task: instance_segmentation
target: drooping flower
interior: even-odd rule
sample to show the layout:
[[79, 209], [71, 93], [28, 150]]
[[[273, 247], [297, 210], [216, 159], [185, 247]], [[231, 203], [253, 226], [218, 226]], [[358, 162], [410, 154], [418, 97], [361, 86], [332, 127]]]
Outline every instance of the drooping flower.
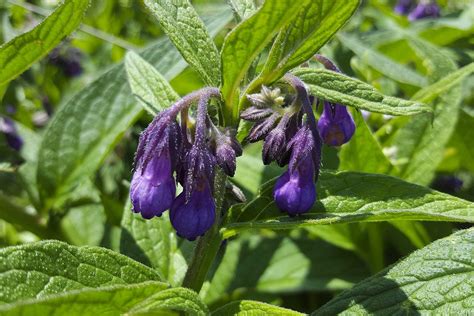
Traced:
[[223, 133], [216, 128], [215, 127], [214, 132], [215, 143], [214, 146], [215, 156], [218, 164], [228, 176], [234, 176], [236, 168], [236, 157], [242, 155], [242, 148], [238, 142], [235, 137], [235, 132], [227, 128]]
[[0, 132], [4, 134], [8, 145], [14, 150], [16, 151], [20, 151], [23, 145], [23, 140], [19, 134], [15, 125], [15, 122], [11, 119], [7, 117], [0, 117]]
[[394, 8], [394, 11], [399, 14], [402, 15], [407, 15], [410, 11], [415, 5], [415, 2], [412, 0], [399, 0]]
[[291, 150], [291, 156], [288, 170], [278, 179], [275, 185], [273, 193], [274, 199], [279, 209], [286, 212], [291, 216], [293, 216], [307, 212], [311, 209], [316, 199], [315, 176], [319, 173], [320, 157], [320, 149], [315, 142], [310, 128], [305, 124], [297, 132], [288, 145]]
[[352, 116], [348, 111], [346, 107], [341, 105], [324, 101], [324, 110], [318, 122], [318, 129], [325, 144], [332, 146], [340, 146], [350, 140], [355, 131], [355, 123]]
[[176, 165], [177, 154], [180, 144], [180, 140], [179, 127], [174, 118], [165, 111], [155, 119], [141, 135], [135, 161], [136, 168], [132, 180], [130, 194], [134, 212], [141, 214], [143, 218], [149, 219], [155, 216], [160, 216], [166, 210], [170, 208], [176, 192], [176, 187], [173, 175]]
[[421, 1], [410, 13], [407, 18], [411, 21], [413, 21], [425, 18], [436, 18], [440, 16], [440, 8], [436, 2], [427, 1]]

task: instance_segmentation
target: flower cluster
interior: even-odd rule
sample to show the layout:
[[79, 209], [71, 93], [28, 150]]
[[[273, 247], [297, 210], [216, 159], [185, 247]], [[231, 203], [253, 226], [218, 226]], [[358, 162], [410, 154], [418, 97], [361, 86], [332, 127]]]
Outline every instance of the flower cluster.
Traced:
[[[280, 209], [292, 216], [308, 212], [314, 204], [317, 195], [315, 184], [320, 170], [322, 142], [331, 146], [339, 146], [349, 141], [355, 130], [354, 120], [345, 106], [324, 101], [324, 108], [320, 119], [317, 123], [313, 113], [313, 97], [309, 96], [303, 82], [293, 75], [285, 75], [284, 80], [294, 93], [283, 93], [280, 87], [270, 89], [264, 86], [260, 93], [248, 95], [248, 99], [252, 105], [240, 114], [242, 119], [255, 122], [247, 137], [249, 142], [264, 141], [262, 155], [263, 164], [268, 164], [274, 161], [281, 166], [288, 165], [288, 169], [278, 178], [273, 191], [274, 200]], [[317, 54], [316, 58], [331, 70], [338, 71], [337, 67], [329, 60]]]
[[416, 2], [412, 0], [399, 0], [396, 5], [394, 9], [395, 12], [402, 15], [408, 15], [409, 20], [412, 21], [421, 19], [426, 18], [436, 18], [440, 16], [440, 9], [436, 1], [425, 0], [419, 1], [418, 5]]
[[[229, 176], [234, 176], [236, 165], [236, 156], [242, 155], [241, 147], [230, 130], [222, 130], [214, 125], [208, 115], [207, 107], [211, 97], [219, 97], [219, 90], [215, 88], [205, 88], [188, 95], [181, 99], [168, 109], [160, 112], [141, 135], [135, 159], [135, 168], [132, 180], [130, 193], [134, 212], [141, 214], [143, 218], [149, 219], [155, 216], [161, 216], [164, 211], [170, 209], [170, 219], [179, 236], [192, 240], [202, 235], [211, 227], [215, 220], [216, 205], [213, 196], [215, 170], [216, 164]], [[194, 120], [189, 117], [188, 109], [197, 100], [197, 113]], [[176, 198], [176, 183], [174, 174], [184, 189]], [[181, 112], [181, 126], [176, 119]]]

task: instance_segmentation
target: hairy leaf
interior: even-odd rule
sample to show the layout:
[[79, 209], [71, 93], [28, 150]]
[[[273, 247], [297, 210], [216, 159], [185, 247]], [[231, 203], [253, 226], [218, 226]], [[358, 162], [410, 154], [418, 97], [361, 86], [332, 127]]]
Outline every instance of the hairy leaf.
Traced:
[[151, 280], [159, 280], [158, 274], [151, 269], [125, 256], [104, 248], [94, 247], [79, 247], [71, 246], [59, 241], [43, 241], [41, 242], [5, 248], [0, 250], [0, 303], [10, 303], [29, 298], [40, 298], [50, 295], [86, 288], [95, 288], [108, 285], [121, 284], [133, 284]]
[[218, 51], [213, 41], [209, 35], [204, 24], [188, 0], [145, 0], [145, 4], [156, 18], [159, 20], [163, 29], [187, 62], [194, 67], [206, 84], [213, 86], [218, 86], [221, 79], [221, 65]]
[[168, 281], [171, 285], [175, 286], [180, 284], [187, 269], [187, 264], [180, 246], [191, 248], [189, 243], [186, 241], [179, 242], [167, 215], [149, 220], [145, 220], [137, 214], [133, 214], [130, 207], [130, 203], [127, 203], [127, 207], [125, 207], [121, 227], [122, 225], [120, 248], [121, 253], [156, 269], [163, 279]]
[[419, 102], [405, 100], [390, 96], [385, 96], [370, 85], [361, 81], [333, 71], [322, 69], [301, 68], [294, 71], [294, 74], [299, 77], [307, 84], [309, 89], [312, 94], [325, 100], [374, 112], [392, 115], [410, 115], [432, 111], [431, 107]]
[[226, 106], [226, 110], [227, 119], [234, 117], [238, 114], [237, 103], [239, 95], [240, 85], [252, 63], [276, 34], [287, 24], [291, 22], [301, 6], [310, 1], [306, 0], [302, 2], [270, 0], [266, 0], [263, 5], [257, 12], [234, 28], [227, 36], [224, 42], [221, 55], [222, 60], [223, 72], [222, 93]]
[[[142, 108], [136, 104], [128, 85], [124, 67], [120, 63], [77, 94], [68, 102], [61, 107], [52, 120], [44, 136], [39, 155], [37, 180], [43, 202], [44, 210], [50, 208], [58, 198], [62, 198], [80, 181], [95, 171], [122, 134], [136, 119]], [[172, 78], [184, 69], [186, 65], [168, 41], [160, 39], [157, 43], [144, 50], [142, 56], [154, 66], [166, 78]], [[226, 24], [230, 17], [229, 12], [219, 12], [206, 18], [211, 22], [207, 24], [214, 34]]]
[[237, 239], [229, 242], [221, 262], [204, 294], [206, 303], [210, 304], [224, 296], [233, 296], [233, 291], [237, 295], [241, 295], [246, 291], [256, 290], [260, 292], [271, 293], [277, 293], [338, 290], [345, 289], [369, 275], [364, 263], [353, 253], [335, 247], [324, 241], [299, 238], [282, 237], [264, 238], [259, 236], [243, 235]]
[[263, 186], [258, 197], [245, 205], [238, 205], [231, 208], [229, 220], [223, 231], [224, 236], [231, 236], [242, 230], [254, 228], [281, 229], [288, 229], [307, 226], [350, 222], [373, 221], [408, 220], [448, 221], [474, 222], [474, 203], [420, 186], [405, 182], [399, 179], [384, 175], [349, 172], [333, 172], [323, 171], [320, 176], [317, 189], [318, 199], [310, 212], [294, 218], [289, 217], [278, 209], [273, 200], [272, 192], [274, 181], [269, 182]]
[[125, 65], [131, 90], [147, 111], [154, 116], [163, 109], [167, 108], [171, 104], [177, 100], [179, 96], [173, 89], [168, 82], [156, 69], [137, 54], [133, 52], [129, 52], [126, 56]]
[[350, 35], [341, 33], [337, 35], [342, 44], [352, 50], [362, 61], [366, 63], [376, 70], [390, 78], [402, 83], [404, 83], [420, 87], [425, 86], [428, 82], [426, 78], [408, 67], [398, 63], [382, 54], [364, 45], [356, 38]]
[[255, 4], [253, 0], [227, 0], [228, 3], [237, 17], [239, 21], [247, 19], [250, 15], [254, 13], [256, 9]]
[[297, 16], [292, 23], [286, 26], [279, 34], [273, 45], [268, 58], [261, 75], [265, 83], [272, 82], [283, 76], [288, 71], [298, 66], [312, 57], [350, 18], [355, 12], [359, 4], [359, 0], [319, 0], [300, 5], [300, 9]]
[[6, 43], [0, 47], [0, 86], [15, 78], [28, 68], [36, 61], [44, 56], [78, 27], [89, 5], [89, 0], [65, 0], [56, 10], [38, 25], [30, 31], [19, 36]]
[[235, 315], [239, 316], [254, 315], [274, 315], [291, 316], [304, 315], [304, 314], [288, 309], [283, 308], [265, 303], [255, 301], [245, 300], [230, 303], [216, 310], [211, 314], [214, 316], [220, 316]]
[[469, 314], [472, 310], [472, 300], [474, 296], [474, 229], [468, 229], [456, 233], [446, 238], [437, 241], [411, 254], [407, 258], [358, 284], [352, 289], [342, 293], [318, 310], [312, 315], [363, 315], [367, 314], [388, 315], [402, 312], [406, 314]]

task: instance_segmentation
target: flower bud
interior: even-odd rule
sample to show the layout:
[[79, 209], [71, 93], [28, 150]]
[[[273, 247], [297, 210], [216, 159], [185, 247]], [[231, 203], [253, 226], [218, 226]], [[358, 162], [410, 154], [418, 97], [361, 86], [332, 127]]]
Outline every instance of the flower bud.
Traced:
[[398, 0], [398, 1], [394, 9], [395, 12], [401, 15], [407, 15], [415, 4], [413, 0]]
[[227, 129], [225, 133], [220, 133], [220, 132], [216, 135], [215, 154], [217, 160], [217, 164], [221, 167], [226, 174], [232, 177], [235, 173], [236, 167], [236, 157], [242, 155], [242, 149], [240, 145], [236, 139], [234, 133]]
[[436, 18], [440, 16], [440, 9], [438, 5], [434, 2], [426, 3], [420, 2], [415, 8], [408, 16], [409, 21], [413, 21], [425, 18]]
[[12, 149], [16, 151], [20, 151], [23, 145], [23, 140], [19, 134], [18, 133], [14, 121], [7, 117], [6, 117], [1, 118], [0, 116], [0, 132], [2, 132], [5, 136], [7, 143]]
[[262, 159], [264, 164], [267, 165], [273, 161], [278, 159], [285, 153], [286, 149], [286, 130], [288, 122], [290, 118], [290, 115], [285, 115], [281, 120], [276, 128], [270, 131], [265, 138], [262, 153]]
[[265, 138], [269, 132], [274, 126], [280, 117], [280, 114], [276, 113], [274, 113], [269, 117], [264, 120], [261, 121], [256, 123], [251, 129], [248, 134], [247, 139], [251, 142], [256, 142]]
[[339, 146], [349, 141], [355, 131], [355, 123], [351, 115], [348, 111], [346, 107], [338, 104], [333, 104], [325, 101], [324, 110], [318, 122], [318, 129], [325, 144], [332, 146]]

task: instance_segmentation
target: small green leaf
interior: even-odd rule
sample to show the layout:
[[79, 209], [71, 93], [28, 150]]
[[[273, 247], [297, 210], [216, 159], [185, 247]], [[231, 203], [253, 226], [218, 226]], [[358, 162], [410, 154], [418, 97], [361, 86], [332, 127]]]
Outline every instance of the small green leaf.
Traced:
[[288, 309], [260, 302], [248, 300], [243, 300], [241, 301], [236, 301], [228, 304], [216, 310], [211, 314], [214, 316], [223, 316], [234, 315], [239, 316], [256, 315], [271, 315], [294, 316], [299, 316], [304, 314]]
[[255, 291], [267, 293], [279, 293], [313, 291], [329, 291], [346, 289], [370, 275], [364, 263], [353, 253], [336, 247], [324, 241], [299, 238], [281, 237], [265, 238], [254, 235], [243, 235], [236, 239], [229, 241], [222, 260], [219, 265], [209, 284], [204, 286], [207, 290], [200, 293], [204, 297], [206, 303], [211, 304], [226, 297], [232, 297], [236, 295], [245, 295], [246, 291]]
[[474, 229], [468, 229], [456, 233], [446, 238], [437, 241], [411, 254], [407, 258], [358, 284], [352, 289], [342, 293], [318, 310], [312, 315], [364, 315], [368, 314], [387, 315], [401, 313], [409, 315], [428, 314], [444, 315], [451, 314], [471, 314], [474, 295]]
[[241, 21], [247, 19], [250, 15], [254, 13], [256, 9], [255, 5], [254, 0], [227, 0], [228, 3], [237, 17], [239, 21]]
[[148, 220], [142, 219], [139, 214], [134, 214], [131, 210], [131, 204], [128, 202], [125, 208], [121, 226], [122, 226], [120, 249], [121, 253], [156, 269], [163, 279], [168, 281], [171, 285], [176, 286], [181, 284], [187, 269], [187, 263], [181, 248], [191, 248], [191, 243], [184, 241], [179, 242], [176, 235], [166, 214], [161, 217]]
[[404, 83], [420, 87], [425, 86], [428, 82], [426, 78], [415, 71], [403, 65], [396, 62], [382, 54], [364, 45], [356, 38], [350, 35], [340, 33], [338, 36], [342, 44], [350, 49], [366, 63], [376, 70], [390, 78], [402, 83]]
[[228, 223], [223, 229], [224, 237], [232, 236], [240, 231], [253, 228], [282, 229], [289, 229], [308, 226], [351, 222], [405, 220], [413, 220], [474, 222], [474, 203], [420, 186], [405, 182], [399, 179], [384, 175], [349, 172], [333, 172], [323, 171], [320, 176], [317, 189], [318, 199], [311, 211], [296, 218], [291, 218], [280, 211], [274, 203], [272, 194], [274, 181], [269, 182], [263, 186], [258, 197], [243, 206], [239, 205], [232, 207], [228, 219]]
[[[411, 182], [425, 185], [429, 184], [433, 177], [437, 166], [442, 160], [444, 149], [454, 130], [459, 116], [459, 107], [462, 97], [460, 84], [457, 84], [447, 92], [439, 96], [434, 105], [434, 121], [427, 117], [417, 116], [412, 118], [410, 122], [401, 128], [397, 133], [392, 145], [396, 150], [396, 154], [395, 159], [404, 163], [398, 166], [401, 172], [401, 177]], [[456, 71], [456, 66], [454, 62], [437, 47], [419, 39], [414, 38], [410, 38], [409, 42], [424, 61], [427, 66], [432, 79], [435, 82]]]
[[131, 315], [148, 313], [146, 314], [160, 313], [158, 312], [165, 310], [171, 310], [184, 312], [188, 315], [194, 315], [201, 316], [210, 315], [207, 307], [195, 292], [186, 288], [172, 288], [159, 292], [152, 296], [151, 296], [145, 301], [136, 306], [129, 312]]
[[281, 77], [288, 71], [298, 66], [312, 57], [351, 17], [355, 12], [359, 4], [359, 0], [320, 0], [318, 1], [312, 1], [305, 4], [300, 4], [300, 9], [294, 21], [286, 26], [279, 34], [273, 45], [268, 58], [261, 75], [265, 83], [273, 82]]
[[301, 68], [294, 71], [294, 74], [299, 77], [307, 84], [309, 89], [312, 94], [325, 100], [374, 112], [392, 115], [410, 115], [427, 112], [432, 112], [432, 108], [420, 102], [409, 101], [389, 96], [385, 96], [370, 85], [361, 81], [333, 71], [323, 69]]
[[137, 54], [133, 52], [129, 52], [126, 56], [125, 63], [128, 79], [132, 92], [137, 98], [145, 109], [154, 116], [158, 114], [162, 110], [170, 106], [174, 102], [179, 99], [179, 96], [173, 89], [166, 79], [156, 69]]
[[270, 42], [275, 35], [287, 24], [291, 22], [302, 5], [308, 2], [308, 0], [302, 2], [290, 1], [266, 0], [263, 5], [257, 12], [234, 28], [227, 36], [224, 42], [221, 55], [222, 60], [223, 72], [222, 93], [226, 107], [226, 116], [231, 124], [232, 118], [238, 116], [238, 110], [237, 105], [241, 83], [254, 60]]
[[159, 280], [158, 274], [151, 269], [125, 256], [104, 248], [94, 247], [75, 247], [62, 242], [54, 241], [43, 241], [41, 242], [6, 248], [0, 250], [0, 303], [10, 303], [29, 298], [40, 298], [50, 295], [86, 288], [97, 288], [103, 286], [118, 284], [133, 284], [153, 280]]
[[36, 61], [44, 56], [78, 27], [89, 5], [89, 0], [66, 0], [50, 15], [38, 25], [30, 31], [19, 36], [6, 43], [0, 47], [0, 86], [15, 78], [28, 68]]
[[145, 4], [151, 12], [160, 22], [163, 29], [187, 62], [196, 70], [207, 85], [216, 86], [220, 85], [221, 75], [221, 67], [219, 53], [212, 39], [209, 35], [204, 24], [188, 0], [145, 0]]

